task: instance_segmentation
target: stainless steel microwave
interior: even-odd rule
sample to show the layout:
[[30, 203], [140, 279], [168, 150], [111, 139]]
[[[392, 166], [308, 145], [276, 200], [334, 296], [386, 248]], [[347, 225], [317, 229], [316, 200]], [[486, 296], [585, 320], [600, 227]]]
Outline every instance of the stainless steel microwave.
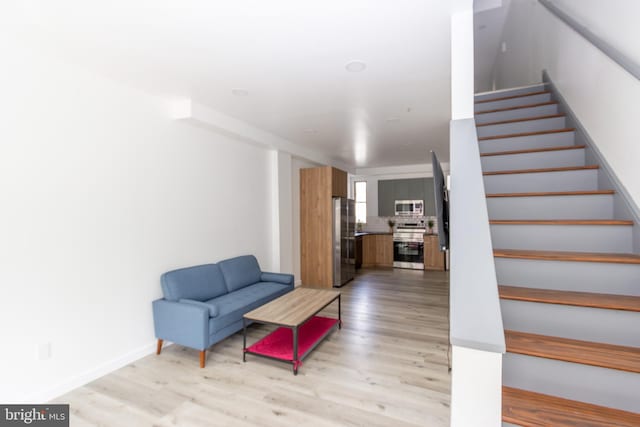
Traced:
[[424, 216], [424, 200], [395, 200], [395, 216]]

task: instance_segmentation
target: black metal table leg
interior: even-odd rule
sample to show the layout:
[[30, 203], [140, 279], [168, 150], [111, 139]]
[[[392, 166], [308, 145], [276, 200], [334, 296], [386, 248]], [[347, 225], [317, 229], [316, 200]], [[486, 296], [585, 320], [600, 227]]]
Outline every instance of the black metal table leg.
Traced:
[[338, 328], [341, 329], [342, 324], [341, 317], [341, 295], [338, 295], [338, 320], [339, 320], [338, 324]]
[[298, 328], [297, 326], [293, 328], [293, 371], [294, 375], [297, 375], [298, 371]]
[[243, 316], [243, 362], [246, 362], [246, 320]]

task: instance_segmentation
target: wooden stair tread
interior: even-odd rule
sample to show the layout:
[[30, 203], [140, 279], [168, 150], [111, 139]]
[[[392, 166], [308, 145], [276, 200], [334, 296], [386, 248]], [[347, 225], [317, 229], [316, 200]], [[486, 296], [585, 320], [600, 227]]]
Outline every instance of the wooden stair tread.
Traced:
[[552, 426], [557, 427], [596, 427], [600, 426], [615, 427], [636, 427], [640, 425], [640, 414], [620, 410], [562, 398], [510, 387], [502, 387], [502, 421], [528, 427]]
[[489, 223], [495, 225], [604, 225], [627, 226], [633, 225], [635, 223], [630, 220], [585, 220], [581, 219], [577, 220], [566, 219], [558, 220], [532, 220], [518, 219], [516, 220], [490, 220]]
[[595, 262], [607, 263], [634, 264], [640, 265], [640, 255], [631, 253], [609, 253], [587, 252], [563, 251], [530, 250], [508, 249], [494, 249], [494, 257], [502, 258], [542, 260], [555, 261]]
[[493, 156], [508, 155], [523, 154], [544, 152], [568, 150], [583, 149], [587, 147], [584, 145], [575, 145], [573, 146], [552, 147], [544, 148], [529, 149], [517, 150], [513, 150], [496, 152], [484, 153], [480, 154], [481, 157]]
[[476, 124], [476, 127], [482, 127], [495, 125], [508, 124], [522, 122], [539, 120], [564, 117], [567, 116], [563, 113], [559, 114], [545, 115], [540, 116], [536, 116], [525, 118], [521, 118], [506, 120], [499, 121], [486, 123]]
[[506, 352], [582, 364], [636, 373], [640, 373], [640, 348], [585, 341], [566, 338], [542, 335], [510, 330], [505, 330]]
[[555, 196], [573, 196], [596, 195], [608, 195], [616, 193], [614, 190], [585, 190], [583, 191], [571, 191], [549, 192], [534, 192], [512, 193], [494, 193], [486, 194], [487, 198], [496, 197], [532, 197]]
[[475, 104], [479, 104], [492, 102], [519, 98], [546, 94], [550, 94], [551, 92], [547, 90], [542, 90], [544, 91], [533, 92], [522, 94], [508, 96], [490, 99], [477, 101], [474, 101]]
[[512, 138], [533, 136], [560, 133], [574, 132], [576, 128], [563, 128], [559, 129], [547, 130], [539, 131], [527, 132], [508, 134], [491, 136], [479, 137], [478, 140], [481, 141]]
[[501, 299], [531, 302], [554, 304], [575, 306], [596, 308], [629, 311], [640, 312], [640, 296], [635, 296], [584, 292], [570, 291], [566, 291], [499, 285], [499, 294]]
[[551, 168], [522, 169], [514, 170], [507, 170], [487, 172], [482, 173], [484, 176], [499, 175], [516, 174], [539, 173], [555, 172], [572, 171], [588, 170], [599, 169], [599, 165], [588, 165], [586, 166], [557, 167]]
[[479, 111], [474, 113], [475, 115], [486, 114], [490, 113], [507, 111], [520, 109], [533, 108], [541, 106], [552, 105], [558, 104], [558, 102], [556, 101], [551, 101], [547, 102], [531, 104], [520, 106], [509, 107], [497, 109], [483, 111]]

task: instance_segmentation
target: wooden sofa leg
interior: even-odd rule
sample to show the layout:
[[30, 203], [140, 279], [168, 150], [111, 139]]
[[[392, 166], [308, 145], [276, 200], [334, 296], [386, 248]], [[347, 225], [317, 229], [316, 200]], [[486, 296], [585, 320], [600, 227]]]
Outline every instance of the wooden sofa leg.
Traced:
[[206, 350], [202, 350], [201, 352], [200, 350], [200, 368], [204, 368], [205, 366]]
[[162, 349], [163, 341], [162, 339], [158, 339], [157, 342], [157, 350], [156, 354], [158, 355], [160, 354]]

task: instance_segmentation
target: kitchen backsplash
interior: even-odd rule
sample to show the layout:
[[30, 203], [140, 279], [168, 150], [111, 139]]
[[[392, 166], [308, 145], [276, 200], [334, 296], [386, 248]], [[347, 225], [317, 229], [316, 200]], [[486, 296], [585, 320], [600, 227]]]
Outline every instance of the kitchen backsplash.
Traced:
[[369, 216], [367, 219], [367, 223], [363, 225], [363, 231], [368, 232], [389, 232], [390, 230], [387, 221], [392, 218], [396, 222], [396, 226], [403, 223], [412, 223], [424, 221], [425, 226], [428, 230], [427, 223], [430, 219], [434, 222], [433, 232], [437, 234], [437, 222], [435, 216], [419, 217], [405, 218], [407, 217], [387, 217]]

